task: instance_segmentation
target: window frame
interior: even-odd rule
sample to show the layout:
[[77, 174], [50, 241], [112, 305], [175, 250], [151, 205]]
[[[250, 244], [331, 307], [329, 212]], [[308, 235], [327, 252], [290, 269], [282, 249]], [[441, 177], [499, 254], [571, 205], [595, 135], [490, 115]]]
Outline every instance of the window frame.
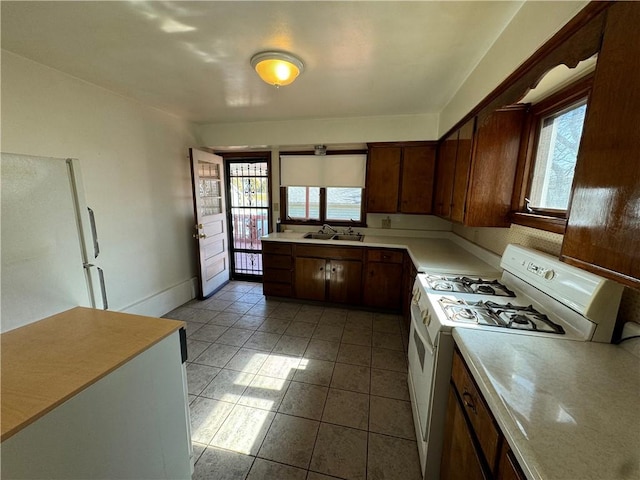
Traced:
[[286, 186], [280, 186], [281, 222], [282, 224], [297, 225], [322, 225], [328, 223], [333, 226], [356, 227], [366, 227], [365, 205], [365, 188], [361, 189], [362, 194], [360, 208], [360, 221], [351, 221], [327, 220], [327, 202], [326, 187], [319, 187], [320, 191], [319, 220], [313, 219], [305, 220], [301, 219], [289, 218], [287, 208], [288, 202]]
[[557, 233], [563, 234], [566, 228], [568, 210], [546, 209], [537, 209], [531, 212], [527, 207], [526, 202], [531, 188], [535, 167], [535, 163], [540, 133], [540, 127], [542, 120], [586, 99], [588, 113], [589, 97], [593, 81], [593, 72], [539, 102], [531, 107], [525, 128], [526, 146], [521, 152], [517, 174], [517, 187], [514, 191], [511, 219], [512, 223]]

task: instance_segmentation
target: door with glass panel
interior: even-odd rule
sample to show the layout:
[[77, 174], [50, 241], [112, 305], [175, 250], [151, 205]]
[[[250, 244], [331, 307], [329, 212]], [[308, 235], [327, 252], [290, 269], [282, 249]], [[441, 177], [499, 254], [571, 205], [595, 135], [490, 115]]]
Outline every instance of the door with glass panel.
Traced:
[[270, 211], [269, 177], [270, 153], [266, 153], [265, 156], [246, 158], [226, 158], [229, 212], [228, 216], [231, 235], [231, 253], [232, 275], [234, 279], [256, 280], [261, 278], [263, 273], [262, 260], [262, 246], [260, 238], [269, 233]]
[[190, 149], [195, 222], [193, 236], [197, 243], [197, 253], [199, 269], [200, 298], [205, 298], [213, 294], [230, 279], [229, 258], [227, 242], [228, 234], [227, 228], [226, 205], [224, 182], [224, 160], [219, 156], [196, 149]]

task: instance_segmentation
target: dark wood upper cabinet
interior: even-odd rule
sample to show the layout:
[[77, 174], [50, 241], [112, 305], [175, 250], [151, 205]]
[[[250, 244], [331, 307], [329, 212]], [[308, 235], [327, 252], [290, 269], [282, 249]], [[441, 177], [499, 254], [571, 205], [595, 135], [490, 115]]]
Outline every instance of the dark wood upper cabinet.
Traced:
[[464, 221], [464, 217], [472, 158], [473, 139], [475, 127], [475, 118], [469, 121], [459, 129], [457, 150], [453, 182], [452, 198], [450, 212], [450, 216], [451, 220], [462, 223]]
[[384, 213], [397, 213], [398, 197], [400, 182], [400, 172], [402, 152], [402, 147], [371, 147], [368, 152], [367, 167], [366, 189], [367, 205], [367, 212]]
[[400, 196], [400, 205], [399, 212], [404, 213], [427, 214], [432, 212], [433, 191], [436, 156], [437, 149], [435, 144], [432, 145], [408, 147], [403, 147], [402, 170]]
[[437, 172], [434, 199], [434, 213], [439, 216], [446, 218], [450, 218], [451, 214], [451, 204], [456, 162], [458, 144], [459, 130], [456, 130], [440, 142], [438, 149], [437, 164]]
[[640, 45], [637, 29], [640, 24], [640, 2], [617, 2], [608, 8], [603, 40], [599, 55], [574, 177], [573, 192], [561, 254], [564, 261], [638, 289], [640, 285], [640, 88]]
[[516, 171], [522, 138], [527, 107], [523, 105], [515, 105], [495, 111], [482, 121], [472, 118], [441, 142], [438, 159], [438, 171], [436, 191], [436, 214], [451, 220], [468, 226], [489, 227], [506, 227], [510, 225], [510, 211]]
[[393, 213], [426, 214], [432, 213], [432, 207], [436, 154], [436, 142], [399, 142], [397, 143], [381, 143], [369, 144], [366, 189], [367, 205], [366, 209], [368, 213]]

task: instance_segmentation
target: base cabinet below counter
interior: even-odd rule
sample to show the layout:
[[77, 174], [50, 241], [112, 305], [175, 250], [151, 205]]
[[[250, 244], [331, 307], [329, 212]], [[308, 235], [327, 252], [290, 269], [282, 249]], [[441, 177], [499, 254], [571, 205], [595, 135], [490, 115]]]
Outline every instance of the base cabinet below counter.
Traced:
[[290, 242], [263, 242], [263, 293], [267, 296], [271, 296], [382, 309], [397, 312], [409, 311], [411, 287], [417, 271], [407, 253], [401, 249], [371, 248], [360, 246], [324, 245]]
[[447, 409], [443, 450], [441, 461], [440, 476], [441, 480], [527, 480], [512, 452], [508, 444], [475, 383], [459, 351], [456, 349], [454, 355], [450, 388]]

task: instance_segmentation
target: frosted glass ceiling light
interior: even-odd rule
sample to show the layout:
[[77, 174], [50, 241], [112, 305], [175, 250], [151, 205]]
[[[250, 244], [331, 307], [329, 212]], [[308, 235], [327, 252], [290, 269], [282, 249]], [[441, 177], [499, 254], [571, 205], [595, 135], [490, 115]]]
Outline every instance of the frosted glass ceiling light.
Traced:
[[269, 84], [277, 87], [289, 85], [294, 81], [303, 70], [304, 66], [302, 61], [289, 53], [273, 51], [266, 51], [255, 54], [251, 59], [250, 63], [262, 80]]

